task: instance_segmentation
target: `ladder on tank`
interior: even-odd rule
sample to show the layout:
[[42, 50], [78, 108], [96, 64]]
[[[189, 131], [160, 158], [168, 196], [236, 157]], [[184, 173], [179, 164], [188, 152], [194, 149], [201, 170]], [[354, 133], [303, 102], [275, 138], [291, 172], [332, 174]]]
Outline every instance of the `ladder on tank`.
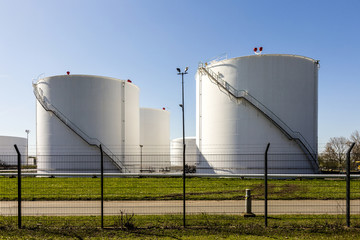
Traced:
[[245, 90], [237, 90], [227, 82], [223, 80], [221, 76], [205, 66], [205, 68], [201, 63], [198, 68], [200, 73], [208, 76], [211, 81], [216, 83], [220, 87], [226, 91], [231, 97], [237, 100], [244, 99], [257, 109], [259, 111], [269, 120], [290, 140], [294, 140], [300, 147], [310, 161], [312, 165], [315, 169], [319, 169], [316, 154], [314, 154], [314, 151], [310, 145], [306, 140], [301, 134], [300, 132], [295, 132], [283, 121], [274, 113], [254, 97]]
[[37, 85], [37, 83], [33, 83], [33, 91], [36, 98], [43, 108], [47, 111], [52, 113], [63, 123], [71, 130], [87, 143], [88, 145], [96, 147], [99, 149], [101, 144], [103, 151], [109, 158], [112, 162], [120, 171], [121, 172], [128, 172], [123, 162], [104, 145], [101, 141], [96, 138], [91, 138], [77, 126], [72, 122], [52, 104], [47, 101], [46, 97], [41, 93], [40, 95], [39, 89]]

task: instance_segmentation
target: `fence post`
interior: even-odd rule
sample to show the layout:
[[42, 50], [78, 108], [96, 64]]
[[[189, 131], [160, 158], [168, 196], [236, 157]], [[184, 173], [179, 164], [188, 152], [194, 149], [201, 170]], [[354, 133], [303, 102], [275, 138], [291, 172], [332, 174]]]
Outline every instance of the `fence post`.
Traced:
[[268, 225], [268, 220], [267, 222], [268, 214], [268, 184], [267, 180], [268, 170], [268, 152], [270, 145], [270, 143], [268, 143], [266, 149], [265, 153], [264, 166], [264, 185], [265, 191], [264, 196], [265, 194], [264, 198], [265, 202], [264, 200], [265, 207], [264, 205], [264, 213], [265, 227], [269, 226]]
[[352, 144], [348, 150], [347, 152], [346, 159], [346, 219], [347, 227], [350, 227], [350, 155], [351, 151], [355, 144], [356, 143], [352, 143]]
[[103, 152], [101, 144], [100, 145], [101, 161], [101, 227], [103, 230], [104, 226], [104, 198], [103, 194], [104, 186], [104, 169], [103, 156]]
[[21, 201], [22, 197], [21, 196], [21, 155], [19, 150], [18, 149], [17, 145], [15, 144], [14, 146], [17, 153], [17, 163], [18, 177], [17, 175], [18, 181], [18, 228], [21, 229], [21, 224], [22, 226], [21, 219]]
[[185, 152], [186, 146], [184, 138], [183, 141], [183, 226], [185, 229], [186, 225], [186, 171], [185, 156]]

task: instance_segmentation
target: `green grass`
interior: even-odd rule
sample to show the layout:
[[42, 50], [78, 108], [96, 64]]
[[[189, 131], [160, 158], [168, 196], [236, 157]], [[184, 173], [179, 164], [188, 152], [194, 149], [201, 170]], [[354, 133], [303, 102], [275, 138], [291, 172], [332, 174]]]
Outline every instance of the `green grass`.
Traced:
[[[100, 229], [100, 217], [24, 217], [23, 222], [23, 229], [17, 229], [16, 217], [0, 217], [0, 239], [121, 239], [229, 239], [359, 239], [360, 235], [360, 216], [352, 220], [352, 227], [348, 228], [344, 227], [345, 223], [344, 218], [340, 216], [317, 215], [305, 220], [303, 216], [291, 215], [278, 216], [275, 218], [269, 218], [269, 228], [264, 228], [264, 221], [262, 217], [248, 218], [237, 216], [211, 215], [192, 215], [188, 216], [188, 226], [184, 229], [182, 226], [182, 218], [178, 215], [169, 215], [165, 216], [135, 216], [129, 220], [129, 216], [119, 216], [105, 217], [105, 229]], [[125, 225], [128, 220], [131, 224]]]
[[[100, 178], [39, 178], [27, 177], [22, 179], [22, 200], [100, 200]], [[104, 178], [104, 192], [105, 200], [178, 200], [182, 199], [182, 178]], [[227, 200], [244, 199], [245, 189], [252, 189], [253, 199], [264, 199], [264, 189], [263, 180], [255, 179], [223, 178], [190, 178], [186, 180], [186, 187], [187, 199], [192, 200]], [[313, 179], [311, 180], [269, 180], [269, 199], [281, 199], [285, 200], [296, 199], [345, 199], [345, 180], [325, 180]], [[17, 200], [17, 178], [0, 177], [0, 201]], [[351, 184], [352, 193], [351, 195], [352, 199], [360, 199], [360, 181], [354, 179]]]

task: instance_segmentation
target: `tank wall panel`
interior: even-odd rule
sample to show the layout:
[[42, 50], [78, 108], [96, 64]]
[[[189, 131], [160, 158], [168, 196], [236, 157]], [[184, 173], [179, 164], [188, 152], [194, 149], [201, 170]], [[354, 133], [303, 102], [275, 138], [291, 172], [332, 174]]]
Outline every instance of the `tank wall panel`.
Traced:
[[170, 113], [166, 110], [146, 108], [140, 108], [140, 143], [142, 146], [142, 164], [143, 170], [145, 169], [157, 171], [165, 169], [170, 167]]
[[26, 159], [27, 151], [27, 138], [8, 136], [0, 136], [0, 164], [9, 165], [17, 165], [17, 153], [14, 146], [16, 144], [21, 155], [21, 162], [23, 165], [27, 163]]
[[[314, 171], [304, 152], [295, 141], [290, 141], [287, 136], [262, 113], [246, 100], [233, 98], [222, 88], [215, 83], [206, 75], [201, 74], [199, 70], [196, 76], [197, 86], [197, 144], [202, 155], [200, 159], [200, 165], [208, 166], [220, 172], [248, 173], [246, 171], [263, 172], [262, 168], [254, 171], [253, 162], [240, 159], [215, 160], [213, 155], [228, 154], [234, 156], [240, 154], [263, 154], [267, 144], [271, 143], [270, 153], [285, 154], [301, 154], [305, 156], [304, 160], [293, 159], [289, 155], [288, 162], [295, 161], [292, 170], [284, 166], [288, 172], [310, 172]], [[244, 90], [264, 105], [288, 126], [292, 131], [300, 133], [310, 145], [314, 154], [317, 154], [317, 65], [315, 61], [304, 57], [289, 55], [255, 55], [253, 56], [243, 57], [225, 60], [208, 65], [207, 68], [218, 75], [237, 90]], [[304, 166], [303, 171], [298, 168], [299, 161]]]
[[[199, 152], [198, 148], [196, 144], [196, 138], [194, 137], [186, 137], [185, 140], [186, 149], [185, 154], [185, 163], [190, 166], [196, 166], [198, 163]], [[171, 141], [171, 151], [170, 149], [171, 157], [171, 166], [174, 167], [182, 167], [183, 165], [183, 138], [176, 138]]]
[[[63, 76], [55, 76], [46, 78], [39, 80], [37, 84], [39, 92], [44, 98], [46, 102], [54, 107], [71, 122], [75, 125], [90, 138], [98, 140], [114, 154], [119, 155], [126, 162], [125, 156], [126, 143], [130, 146], [134, 146], [139, 144], [139, 89], [134, 85], [117, 79], [105, 77], [82, 75], [68, 75]], [[37, 156], [50, 156], [59, 155], [73, 156], [88, 155], [100, 154], [98, 148], [91, 146], [87, 143], [62, 122], [52, 113], [46, 111], [37, 101]], [[44, 157], [39, 163], [39, 171], [54, 171], [57, 169], [67, 169], [65, 160], [59, 163], [49, 157], [46, 161]], [[92, 169], [91, 163], [87, 164], [82, 160], [78, 160], [83, 162], [82, 166], [84, 171]], [[68, 164], [68, 171], [78, 171], [78, 168], [74, 169], [74, 164]]]

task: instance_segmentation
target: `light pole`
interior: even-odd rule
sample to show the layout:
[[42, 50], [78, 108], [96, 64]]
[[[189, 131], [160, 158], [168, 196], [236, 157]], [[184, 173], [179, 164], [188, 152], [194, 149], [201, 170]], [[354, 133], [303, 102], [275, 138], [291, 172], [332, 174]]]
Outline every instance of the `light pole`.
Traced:
[[142, 151], [143, 145], [139, 145], [140, 147], [140, 173], [142, 173]]
[[28, 146], [29, 144], [29, 140], [28, 139], [30, 131], [31, 130], [25, 130], [25, 131], [27, 134], [27, 154], [26, 163], [28, 166], [28, 160], [29, 156], [28, 154], [29, 150], [28, 152], [29, 148]]
[[177, 68], [178, 74], [182, 76], [182, 104], [179, 104], [179, 105], [182, 109], [182, 116], [183, 134], [183, 222], [184, 228], [186, 225], [186, 218], [185, 220], [186, 215], [185, 198], [185, 192], [186, 194], [185, 187], [185, 179], [186, 175], [185, 166], [185, 150], [186, 146], [185, 141], [185, 128], [184, 109], [184, 75], [187, 74], [188, 68], [187, 66], [184, 71], [185, 72], [181, 72], [180, 68]]

